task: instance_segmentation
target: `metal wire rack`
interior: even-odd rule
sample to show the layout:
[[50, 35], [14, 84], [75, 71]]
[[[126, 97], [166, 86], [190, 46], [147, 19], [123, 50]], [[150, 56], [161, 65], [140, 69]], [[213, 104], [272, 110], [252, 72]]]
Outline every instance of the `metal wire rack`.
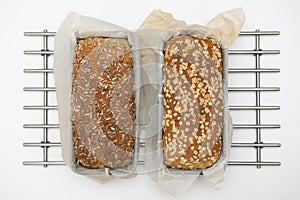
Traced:
[[[229, 87], [228, 89], [229, 93], [240, 92], [255, 93], [255, 103], [251, 105], [230, 105], [229, 108], [232, 111], [236, 110], [241, 112], [249, 110], [255, 111], [255, 117], [256, 123], [252, 124], [233, 124], [234, 134], [238, 134], [236, 129], [255, 129], [256, 133], [256, 140], [253, 142], [246, 141], [237, 143], [233, 142], [231, 146], [234, 148], [256, 148], [256, 160], [229, 161], [227, 165], [250, 166], [256, 166], [257, 168], [261, 168], [261, 166], [279, 166], [282, 164], [277, 161], [268, 161], [262, 160], [262, 148], [273, 148], [280, 147], [281, 143], [268, 143], [262, 141], [262, 131], [265, 129], [276, 129], [280, 128], [280, 124], [262, 124], [262, 110], [272, 110], [272, 112], [281, 108], [277, 105], [263, 105], [261, 99], [261, 93], [266, 92], [276, 92], [281, 89], [278, 87], [265, 87], [261, 86], [261, 73], [280, 73], [280, 68], [261, 68], [261, 57], [266, 54], [279, 54], [280, 50], [265, 50], [261, 49], [261, 38], [265, 36], [276, 36], [281, 33], [278, 31], [262, 31], [258, 30], [252, 31], [242, 31], [238, 37], [255, 37], [255, 49], [251, 50], [236, 50], [230, 49], [228, 52], [230, 58], [236, 55], [247, 55], [254, 56], [255, 60], [255, 67], [231, 68], [229, 66], [229, 73], [255, 73], [255, 87]], [[42, 124], [31, 123], [22, 125], [25, 129], [42, 129], [43, 139], [44, 140], [36, 142], [27, 142], [23, 143], [23, 147], [37, 147], [42, 148], [43, 158], [41, 161], [24, 161], [23, 165], [37, 165], [46, 167], [50, 165], [62, 165], [66, 164], [62, 161], [49, 160], [48, 148], [61, 147], [59, 142], [53, 142], [49, 140], [49, 129], [55, 129], [59, 128], [59, 124], [50, 124], [48, 119], [49, 115], [48, 110], [57, 110], [57, 105], [49, 105], [48, 99], [50, 92], [55, 92], [55, 87], [49, 85], [50, 74], [53, 73], [53, 66], [49, 66], [49, 62], [48, 58], [53, 55], [53, 50], [49, 49], [49, 37], [54, 37], [56, 33], [45, 30], [41, 32], [25, 32], [23, 36], [38, 37], [43, 38], [43, 46], [41, 50], [25, 50], [24, 55], [38, 55], [43, 57], [43, 63], [42, 67], [24, 69], [24, 73], [39, 73], [43, 74], [43, 85], [38, 87], [24, 87], [24, 91], [29, 92], [39, 92], [43, 94], [43, 101], [41, 105], [28, 105], [24, 106], [24, 110], [39, 110], [43, 111]], [[144, 144], [141, 143], [140, 147], [143, 148]], [[143, 164], [143, 161], [138, 162]]]

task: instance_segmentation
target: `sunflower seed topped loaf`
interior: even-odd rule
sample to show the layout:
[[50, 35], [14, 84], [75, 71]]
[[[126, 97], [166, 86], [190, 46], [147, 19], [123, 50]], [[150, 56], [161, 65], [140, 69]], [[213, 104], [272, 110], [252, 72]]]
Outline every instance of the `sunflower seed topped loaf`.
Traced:
[[130, 45], [127, 40], [114, 38], [86, 38], [78, 40], [75, 52], [74, 63], [72, 91], [72, 120], [73, 142], [77, 163], [86, 168], [102, 168], [106, 167], [113, 168], [125, 166], [132, 163], [133, 159], [135, 138], [135, 121], [136, 117], [135, 110], [135, 102], [133, 68], [133, 63], [130, 49]]
[[222, 145], [222, 119], [223, 103], [222, 80], [222, 51], [217, 42], [212, 39], [206, 38], [202, 38], [192, 35], [184, 35], [172, 38], [165, 43], [164, 50], [163, 85], [164, 105], [163, 140], [164, 162], [168, 167], [182, 169], [204, 169], [210, 167], [216, 163], [220, 157]]

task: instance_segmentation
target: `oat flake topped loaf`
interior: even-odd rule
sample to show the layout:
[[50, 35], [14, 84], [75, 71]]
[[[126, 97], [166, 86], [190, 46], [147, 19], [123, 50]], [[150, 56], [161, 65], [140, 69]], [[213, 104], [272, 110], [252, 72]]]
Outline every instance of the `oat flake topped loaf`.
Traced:
[[77, 163], [88, 168], [100, 168], [107, 167], [114, 168], [128, 165], [133, 161], [135, 134], [135, 102], [133, 74], [132, 72], [133, 66], [132, 58], [128, 41], [124, 39], [108, 38], [87, 38], [78, 40], [75, 53], [72, 92], [72, 118], [73, 140]]
[[205, 38], [201, 38], [191, 35], [185, 35], [173, 38], [166, 42], [164, 49], [163, 87], [164, 103], [163, 142], [165, 163], [168, 167], [184, 169], [204, 169], [210, 167], [217, 162], [220, 157], [222, 145], [222, 117], [223, 103], [222, 80], [222, 52], [220, 47], [214, 39]]

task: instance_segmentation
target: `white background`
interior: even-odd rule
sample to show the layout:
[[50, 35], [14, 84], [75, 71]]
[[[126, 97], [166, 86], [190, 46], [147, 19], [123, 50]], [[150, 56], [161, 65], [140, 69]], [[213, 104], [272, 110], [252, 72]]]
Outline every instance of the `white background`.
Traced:
[[[141, 175], [131, 180], [114, 180], [104, 185], [98, 184], [84, 177], [75, 174], [66, 167], [27, 167], [22, 165], [22, 161], [33, 159], [37, 160], [41, 159], [41, 150], [37, 148], [30, 149], [22, 147], [22, 143], [26, 141], [41, 141], [41, 133], [37, 131], [23, 130], [22, 124], [28, 122], [39, 122], [38, 112], [24, 111], [21, 106], [33, 102], [34, 94], [22, 92], [22, 87], [34, 85], [33, 81], [39, 75], [25, 75], [22, 70], [26, 67], [39, 67], [42, 59], [34, 56], [24, 56], [22, 52], [26, 49], [40, 49], [41, 39], [24, 37], [23, 31], [39, 31], [47, 28], [51, 31], [56, 31], [67, 13], [71, 11], [105, 20], [132, 29], [137, 29], [144, 19], [155, 7], [173, 13], [176, 18], [185, 20], [189, 23], [205, 24], [208, 20], [223, 11], [237, 7], [243, 7], [247, 17], [243, 30], [252, 30], [259, 28], [266, 30], [281, 30], [281, 35], [265, 40], [262, 46], [267, 49], [280, 49], [282, 54], [275, 56], [268, 56], [263, 62], [263, 67], [281, 67], [281, 74], [266, 75], [262, 84], [266, 86], [281, 86], [281, 91], [277, 94], [265, 94], [263, 102], [270, 104], [276, 104], [281, 105], [281, 110], [273, 112], [264, 112], [263, 121], [267, 123], [276, 122], [281, 124], [282, 128], [278, 130], [268, 130], [263, 133], [263, 139], [270, 142], [281, 142], [282, 147], [275, 149], [263, 149], [264, 160], [278, 160], [282, 162], [281, 167], [264, 167], [259, 170], [254, 167], [228, 167], [223, 187], [218, 190], [212, 189], [203, 179], [199, 180], [183, 195], [177, 199], [274, 199], [298, 199], [300, 194], [299, 151], [300, 132], [299, 119], [300, 108], [299, 103], [300, 99], [299, 90], [299, 24], [296, 19], [300, 18], [298, 1], [280, 1], [276, 0], [268, 1], [255, 0], [243, 1], [232, 0], [220, 1], [215, 0], [201, 1], [192, 0], [176, 1], [159, 0], [145, 1], [118, 1], [112, 0], [100, 1], [78, 0], [36, 1], [31, 0], [23, 1], [10, 0], [12, 1], [1, 1], [0, 6], [1, 44], [0, 53], [1, 61], [0, 84], [1, 97], [0, 112], [1, 125], [0, 130], [0, 199], [60, 199], [64, 198], [81, 199], [175, 199], [171, 195], [164, 191], [146, 175]], [[231, 159], [249, 158], [254, 160], [254, 150], [244, 149], [234, 150]], [[236, 141], [254, 138], [254, 133], [242, 132], [235, 136]], [[229, 81], [231, 85], [238, 84], [245, 85], [248, 79], [240, 80], [234, 75]], [[244, 123], [242, 114], [233, 114], [233, 119]], [[239, 39], [233, 47], [243, 46], [244, 42]], [[231, 102], [239, 102], [233, 95]], [[231, 63], [237, 66], [238, 58]]]

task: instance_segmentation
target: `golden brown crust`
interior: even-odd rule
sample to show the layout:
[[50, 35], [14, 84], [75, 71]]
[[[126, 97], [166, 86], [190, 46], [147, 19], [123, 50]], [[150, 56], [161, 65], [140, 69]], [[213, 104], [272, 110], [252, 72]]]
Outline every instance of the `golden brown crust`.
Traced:
[[163, 139], [163, 144], [165, 163], [168, 167], [186, 169], [203, 169], [211, 166], [218, 161], [221, 152], [222, 142], [222, 114], [223, 104], [222, 81], [222, 58], [221, 49], [217, 43], [211, 39], [198, 37], [189, 35], [175, 37], [171, 39], [165, 44], [164, 51], [164, 66], [163, 70], [164, 76], [163, 80], [164, 106]]
[[107, 38], [88, 38], [79, 40], [75, 50], [73, 79], [72, 92], [72, 120], [73, 138], [76, 160], [83, 166], [89, 168], [99, 168], [108, 167], [113, 168], [125, 166], [131, 163], [133, 159], [135, 135], [135, 106], [134, 97], [133, 64], [128, 41], [123, 39]]

